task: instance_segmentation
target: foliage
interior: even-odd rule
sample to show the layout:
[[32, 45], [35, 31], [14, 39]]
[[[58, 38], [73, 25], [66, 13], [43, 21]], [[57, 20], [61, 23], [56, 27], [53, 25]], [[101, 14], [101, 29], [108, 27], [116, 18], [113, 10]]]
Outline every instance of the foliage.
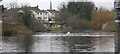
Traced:
[[8, 36], [12, 34], [23, 33], [31, 33], [31, 32], [23, 23], [22, 17], [17, 13], [15, 9], [13, 10], [15, 11], [8, 12], [11, 14], [8, 14], [6, 19], [4, 19], [2, 24], [3, 28], [2, 27], [3, 31], [2, 29], [3, 35], [7, 35], [8, 33]]
[[92, 12], [94, 8], [94, 4], [91, 2], [69, 2], [68, 5], [64, 4], [62, 4], [62, 7], [60, 9], [60, 13], [58, 15], [59, 17], [55, 19], [57, 20], [61, 22], [63, 22], [61, 23], [67, 25], [65, 26], [70, 26], [74, 32], [74, 29], [76, 31], [80, 31], [88, 29], [91, 29], [90, 18], [91, 20], [91, 12]]
[[114, 11], [110, 11], [104, 8], [99, 8], [101, 9], [97, 9], [92, 12], [92, 17], [91, 24], [98, 28], [99, 29], [101, 29], [103, 24], [104, 24], [109, 21], [114, 20]]
[[24, 11], [25, 13], [23, 15], [23, 21], [25, 26], [29, 28], [30, 26], [31, 14], [31, 12], [27, 9], [25, 7]]
[[39, 31], [37, 32], [41, 32], [42, 30], [42, 32], [47, 31], [47, 29], [42, 22], [38, 20], [33, 17], [31, 19], [30, 29], [34, 32]]
[[93, 11], [94, 7], [94, 3], [92, 2], [69, 2], [67, 6], [67, 10], [71, 13], [77, 15], [79, 15], [79, 19], [81, 16], [82, 18], [90, 20], [91, 18], [91, 12]]
[[51, 27], [50, 30], [53, 31], [60, 31], [62, 29], [58, 27]]
[[20, 8], [19, 4], [16, 2], [12, 2], [5, 4], [7, 8]]
[[113, 21], [115, 20], [107, 22], [102, 26], [102, 30], [108, 32], [115, 31], [113, 32], [117, 31], [117, 24]]
[[30, 30], [34, 32], [39, 31], [39, 32], [44, 31], [46, 31], [47, 30], [43, 23], [35, 18], [33, 14], [32, 16], [30, 9], [29, 11], [29, 8], [25, 7], [23, 7], [23, 11], [26, 13], [23, 13], [23, 21], [24, 25], [30, 29]]
[[74, 16], [70, 18], [68, 23], [70, 27], [71, 26], [74, 32], [74, 30], [77, 31], [81, 31], [89, 29], [92, 29], [93, 28], [92, 25], [91, 25], [89, 20], [83, 19], [78, 19], [78, 17], [76, 16]]

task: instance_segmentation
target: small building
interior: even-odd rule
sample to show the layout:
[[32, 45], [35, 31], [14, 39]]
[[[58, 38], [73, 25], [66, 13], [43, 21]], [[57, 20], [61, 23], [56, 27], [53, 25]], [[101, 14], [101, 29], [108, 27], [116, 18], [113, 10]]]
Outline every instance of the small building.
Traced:
[[117, 24], [117, 32], [114, 38], [115, 38], [115, 52], [119, 54], [120, 52], [120, 38], [119, 40], [120, 36], [120, 27], [119, 29], [120, 25], [120, 0], [115, 0], [114, 3], [115, 15], [115, 21]]
[[48, 22], [49, 18], [48, 13], [46, 10], [30, 10], [33, 12], [34, 16], [36, 19], [44, 22]]
[[57, 16], [59, 12], [55, 10], [47, 10], [49, 14], [49, 19], [54, 20], [56, 16]]
[[115, 21], [116, 23], [120, 22], [120, 0], [115, 0], [114, 4], [115, 12], [116, 12]]
[[[56, 15], [59, 13], [57, 10], [52, 9], [52, 3], [50, 1], [50, 9], [48, 10], [43, 10], [32, 8], [33, 7], [30, 8], [33, 14], [36, 19], [41, 21], [45, 23], [54, 22], [52, 21], [56, 22], [54, 20]], [[35, 7], [38, 8], [38, 7], [39, 6]]]
[[50, 9], [46, 10], [35, 9], [39, 7], [37, 6], [36, 8], [32, 8], [31, 6], [30, 10], [31, 10], [33, 15], [37, 20], [42, 22], [42, 24], [43, 22], [45, 27], [49, 27], [53, 25], [54, 23], [54, 26], [57, 22], [55, 20], [56, 17], [59, 12], [59, 11], [52, 9], [52, 3], [50, 1]]

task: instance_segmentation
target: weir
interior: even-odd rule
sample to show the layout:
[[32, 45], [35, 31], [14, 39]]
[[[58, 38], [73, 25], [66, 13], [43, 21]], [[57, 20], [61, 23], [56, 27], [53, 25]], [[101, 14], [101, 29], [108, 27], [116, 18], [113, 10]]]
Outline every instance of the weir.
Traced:
[[44, 33], [40, 34], [36, 34], [32, 36], [50, 36], [48, 37], [53, 36], [51, 37], [56, 36], [75, 36], [88, 37], [114, 37], [116, 35], [113, 33], [108, 33], [110, 34], [104, 33]]

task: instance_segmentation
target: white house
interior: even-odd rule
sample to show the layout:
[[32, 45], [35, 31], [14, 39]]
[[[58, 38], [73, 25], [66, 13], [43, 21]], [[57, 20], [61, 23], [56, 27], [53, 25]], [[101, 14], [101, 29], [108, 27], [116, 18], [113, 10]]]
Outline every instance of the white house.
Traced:
[[42, 22], [43, 24], [44, 22], [44, 26], [47, 27], [51, 27], [51, 26], [56, 24], [57, 22], [56, 23], [55, 18], [59, 12], [60, 11], [54, 10], [52, 8], [52, 3], [50, 1], [50, 9], [48, 10], [40, 10], [37, 5], [37, 7], [32, 7], [28, 9], [31, 9], [32, 14], [37, 20]]
[[45, 10], [30, 10], [33, 12], [34, 16], [36, 19], [41, 21], [48, 22], [49, 20], [49, 16], [47, 15], [49, 15], [47, 11]]
[[[52, 9], [52, 3], [50, 1], [50, 9], [48, 10], [39, 10], [41, 9], [32, 8], [31, 10], [33, 14], [36, 19], [46, 23], [55, 23], [54, 19], [55, 17], [58, 13], [58, 11]], [[36, 7], [38, 8], [38, 6]]]
[[37, 20], [41, 20], [45, 22], [53, 21], [55, 17], [58, 13], [58, 11], [54, 10], [31, 10], [34, 16]]

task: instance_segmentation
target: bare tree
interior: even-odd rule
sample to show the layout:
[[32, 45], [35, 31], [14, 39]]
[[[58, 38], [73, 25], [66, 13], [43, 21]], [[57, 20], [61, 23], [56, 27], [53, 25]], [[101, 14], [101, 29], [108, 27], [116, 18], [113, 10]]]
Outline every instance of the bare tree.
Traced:
[[24, 7], [28, 7], [29, 5], [27, 3], [23, 4], [21, 2], [20, 6], [24, 8]]
[[11, 2], [7, 4], [7, 8], [19, 8], [20, 7], [17, 2]]

